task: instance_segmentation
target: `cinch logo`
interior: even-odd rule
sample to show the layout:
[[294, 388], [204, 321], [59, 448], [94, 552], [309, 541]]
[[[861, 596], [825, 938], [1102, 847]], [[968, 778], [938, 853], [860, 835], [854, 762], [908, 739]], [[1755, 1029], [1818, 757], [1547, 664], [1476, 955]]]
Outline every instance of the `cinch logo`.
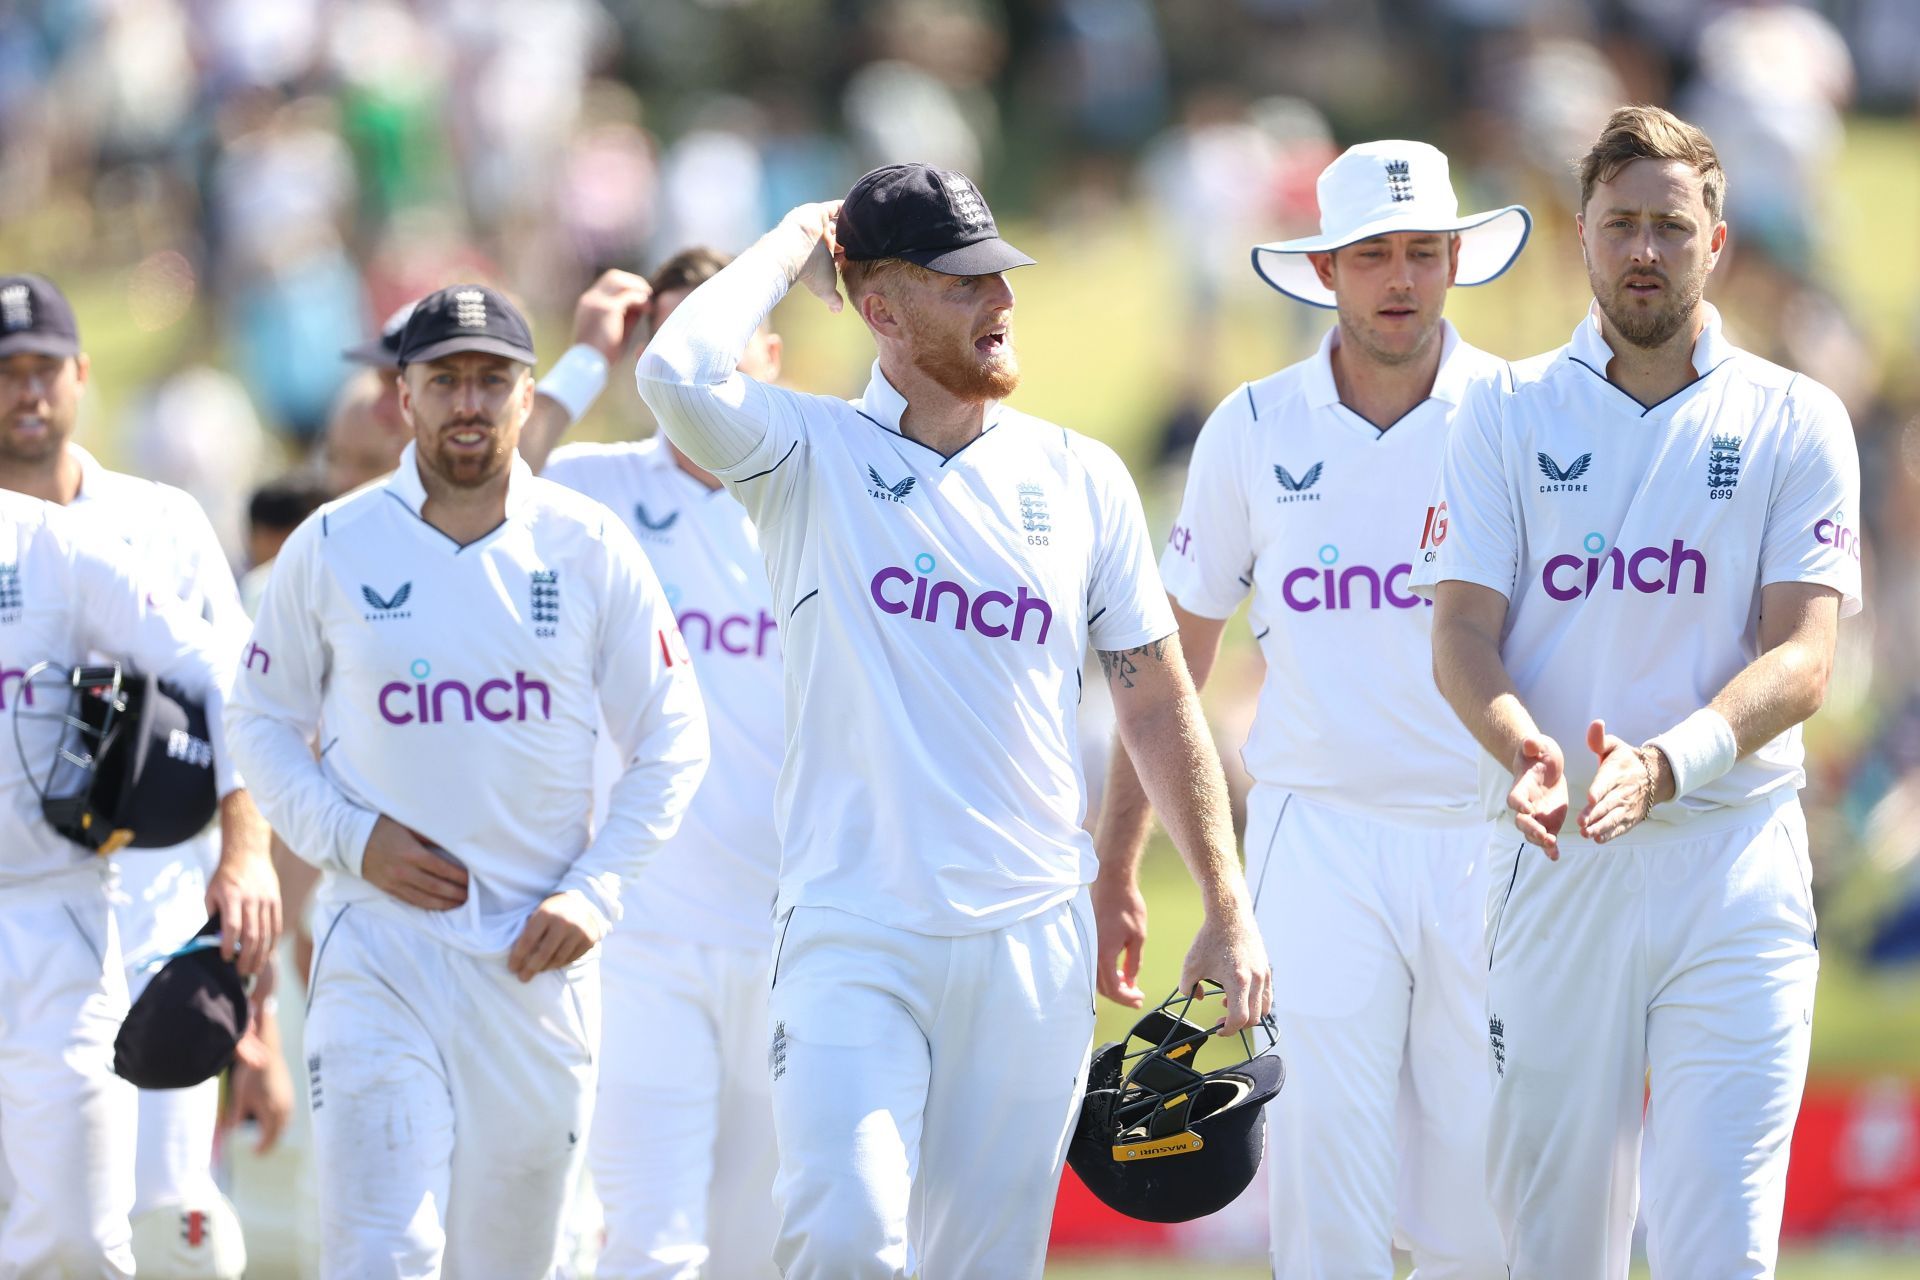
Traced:
[[18, 693], [19, 704], [30, 707], [34, 705], [32, 684], [26, 682], [26, 671], [22, 669], [6, 668], [0, 665], [0, 711], [7, 710], [10, 705], [8, 698], [10, 690]]
[[1280, 503], [1321, 500], [1322, 495], [1308, 493], [1321, 477], [1324, 462], [1316, 462], [1298, 479], [1291, 475], [1284, 466], [1275, 463], [1274, 470], [1275, 476], [1283, 491], [1275, 500]]
[[411, 581], [401, 584], [391, 597], [383, 597], [370, 586], [363, 584], [362, 590], [363, 598], [373, 611], [364, 615], [370, 621], [377, 621], [408, 618], [411, 612], [399, 612], [410, 597]]
[[551, 699], [548, 684], [529, 678], [524, 671], [515, 671], [513, 679], [491, 678], [474, 687], [459, 679], [428, 682], [432, 668], [424, 659], [414, 661], [409, 669], [415, 683], [396, 681], [384, 685], [378, 693], [378, 708], [383, 718], [392, 725], [442, 723], [449, 719], [449, 705], [453, 707], [454, 717], [471, 723], [477, 712], [482, 719], [494, 722], [531, 720], [534, 694], [538, 696], [538, 719], [551, 720]]
[[903, 502], [915, 487], [916, 479], [910, 475], [898, 482], [890, 485], [881, 476], [873, 466], [868, 467], [868, 476], [871, 482], [870, 494], [877, 499], [898, 503]]
[[1861, 539], [1857, 532], [1843, 524], [1836, 518], [1822, 518], [1814, 527], [1814, 537], [1818, 544], [1832, 546], [1856, 560], [1862, 558]]
[[756, 617], [742, 614], [724, 615], [717, 618], [697, 609], [677, 614], [677, 621], [688, 648], [710, 653], [716, 648], [728, 654], [762, 658], [767, 656], [770, 636], [777, 635], [777, 619], [762, 608]]
[[259, 672], [264, 675], [270, 673], [270, 654], [255, 643], [250, 643], [248, 651], [245, 657], [244, 668], [251, 671], [254, 667], [254, 661], [257, 656], [259, 660]]
[[[1319, 565], [1296, 568], [1282, 578], [1280, 593], [1288, 607], [1298, 612], [1310, 612], [1322, 609], [1337, 611], [1361, 608], [1379, 610], [1384, 605], [1398, 610], [1432, 604], [1400, 589], [1399, 585], [1411, 577], [1412, 565], [1403, 563], [1391, 567], [1384, 575], [1372, 567], [1358, 564], [1338, 569], [1340, 551], [1329, 543], [1318, 551]], [[1365, 595], [1356, 600], [1355, 583], [1363, 584]]]
[[[973, 630], [989, 638], [1009, 637], [1018, 643], [1028, 622], [1037, 618], [1038, 630], [1032, 642], [1044, 645], [1053, 616], [1050, 605], [1043, 597], [1030, 593], [1024, 585], [1017, 588], [1017, 598], [995, 589], [970, 597], [962, 586], [949, 580], [932, 581], [928, 577], [938, 566], [933, 556], [923, 553], [915, 558], [916, 574], [896, 565], [877, 570], [870, 583], [870, 594], [877, 608], [890, 615], [907, 615], [918, 622], [939, 623], [942, 600], [952, 600], [954, 630]], [[897, 584], [901, 588], [913, 583], [912, 601], [889, 595], [888, 588]], [[997, 617], [987, 611], [998, 607]]]
[[1175, 525], [1172, 529], [1167, 544], [1178, 554], [1186, 557], [1189, 553], [1192, 540], [1192, 532], [1184, 526]]
[[1563, 469], [1546, 452], [1537, 452], [1537, 461], [1543, 476], [1552, 483], [1539, 486], [1539, 493], [1587, 491], [1588, 485], [1571, 483], [1585, 474], [1591, 465], [1593, 454], [1589, 452], [1581, 455]]
[[1707, 579], [1707, 560], [1703, 553], [1688, 547], [1678, 538], [1667, 547], [1646, 547], [1630, 552], [1607, 548], [1605, 537], [1597, 532], [1588, 534], [1584, 542], [1587, 558], [1564, 553], [1550, 558], [1543, 567], [1542, 584], [1548, 595], [1557, 601], [1568, 601], [1592, 595], [1596, 589], [1672, 595], [1680, 592], [1685, 570], [1692, 569], [1690, 594], [1705, 594]]

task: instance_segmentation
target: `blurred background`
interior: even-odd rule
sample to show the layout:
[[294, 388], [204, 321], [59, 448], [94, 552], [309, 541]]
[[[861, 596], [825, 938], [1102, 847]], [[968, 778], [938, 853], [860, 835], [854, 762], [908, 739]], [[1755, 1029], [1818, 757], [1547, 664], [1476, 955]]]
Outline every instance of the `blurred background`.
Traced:
[[[1589, 296], [1573, 236], [1570, 164], [1615, 104], [1667, 104], [1711, 133], [1729, 174], [1730, 249], [1708, 289], [1738, 344], [1827, 382], [1851, 409], [1865, 469], [1870, 605], [1844, 632], [1833, 698], [1807, 734], [1823, 963], [1812, 1077], [1796, 1143], [1783, 1276], [1920, 1276], [1920, 643], [1920, 2], [1901, 0], [743, 0], [19, 0], [0, 5], [0, 266], [51, 275], [74, 299], [94, 371], [80, 438], [109, 464], [183, 486], [202, 500], [240, 570], [268, 557], [289, 509], [387, 465], [403, 437], [370, 374], [338, 358], [400, 305], [441, 284], [482, 278], [525, 300], [548, 359], [566, 347], [572, 301], [602, 267], [645, 271], [689, 243], [739, 251], [795, 203], [837, 196], [869, 166], [915, 158], [975, 174], [1009, 237], [1041, 261], [1016, 275], [1023, 408], [1110, 441], [1131, 461], [1157, 530], [1170, 521], [1192, 435], [1223, 394], [1309, 352], [1329, 318], [1265, 290], [1246, 265], [1249, 245], [1315, 228], [1314, 177], [1345, 144], [1392, 135], [1431, 141], [1450, 153], [1463, 208], [1528, 203], [1536, 233], [1516, 268], [1490, 287], [1456, 292], [1448, 313], [1477, 345], [1517, 358], [1564, 342]], [[1148, 1231], [1096, 1216], [1069, 1186], [1056, 1228], [1058, 1275], [1257, 1274], [1265, 1226], [1257, 1199], [1186, 1232]], [[794, 386], [856, 394], [872, 350], [858, 324], [797, 298], [777, 312]], [[1148, 864], [1154, 922], [1147, 988], [1170, 988], [1198, 910], [1178, 859], [1158, 842]], [[260, 1275], [296, 1274], [282, 1173], [235, 1170]], [[1228, 756], [1238, 753], [1258, 683], [1257, 652], [1238, 625], [1207, 699]], [[615, 439], [653, 431], [627, 379], [619, 376], [577, 435]], [[1108, 1008], [1101, 1030], [1116, 1036], [1128, 1019]]]

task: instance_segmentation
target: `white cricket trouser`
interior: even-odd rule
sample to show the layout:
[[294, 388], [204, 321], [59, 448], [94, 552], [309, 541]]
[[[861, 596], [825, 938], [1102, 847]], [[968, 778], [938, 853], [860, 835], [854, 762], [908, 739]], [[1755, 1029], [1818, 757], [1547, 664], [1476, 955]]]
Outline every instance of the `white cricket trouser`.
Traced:
[[1804, 817], [1790, 792], [1654, 842], [1596, 845], [1563, 839], [1557, 863], [1506, 829], [1495, 853], [1487, 926], [1491, 956], [1489, 1032], [1495, 1076], [1488, 1177], [1514, 1280], [1618, 1280], [1626, 1276], [1641, 1173], [1643, 1105], [1649, 1262], [1656, 1280], [1740, 1280], [1774, 1275], [1790, 1144], [1805, 1079], [1818, 963]]
[[[155, 963], [194, 936], [206, 921], [207, 874], [202, 864], [202, 842], [197, 840], [177, 849], [127, 849], [115, 856], [119, 880], [112, 901], [125, 964], [130, 999], [136, 1000], [159, 968]], [[212, 1175], [213, 1150], [219, 1112], [220, 1082], [217, 1077], [183, 1090], [140, 1090], [133, 1219], [166, 1205], [208, 1209], [224, 1198]]]
[[771, 1196], [776, 1160], [766, 1055], [769, 951], [715, 946], [658, 934], [615, 930], [601, 945], [604, 1001], [615, 1013], [602, 1028], [598, 1095], [588, 1161], [605, 1216], [605, 1242], [595, 1273], [599, 1280], [769, 1280], [779, 1275], [772, 1262], [777, 1220]]
[[112, 1073], [112, 1044], [129, 1005], [117, 934], [105, 887], [94, 876], [82, 875], [51, 884], [0, 888], [0, 1159], [6, 1215], [0, 1222], [0, 1280], [41, 1280], [45, 1277], [125, 1277], [134, 1274], [128, 1214], [132, 1204], [136, 1090]]
[[578, 1174], [593, 1105], [593, 1054], [599, 1033], [599, 953], [523, 984], [508, 971], [503, 955], [475, 956], [450, 948], [365, 903], [331, 907], [320, 917], [305, 1036], [319, 1195], [322, 1276], [335, 1280], [443, 1276], [458, 1280], [545, 1280], [555, 1265], [567, 1200]]
[[1454, 820], [1422, 826], [1353, 813], [1273, 786], [1255, 786], [1248, 799], [1247, 873], [1274, 976], [1274, 1011], [1287, 1070], [1286, 1088], [1267, 1109], [1272, 1258], [1277, 1280], [1390, 1280], [1396, 1242], [1412, 1254], [1420, 1280], [1505, 1280], [1500, 1238], [1485, 1191], [1485, 1139], [1490, 1093], [1484, 1036], [1486, 959], [1482, 933], [1487, 881], [1487, 824]]
[[1085, 889], [1074, 899], [1003, 929], [951, 938], [917, 934], [826, 907], [798, 907], [789, 912], [776, 950], [769, 1053], [779, 1157], [775, 1196], [782, 1212], [776, 1258], [787, 1280], [859, 1280], [917, 1275], [926, 1280], [1023, 1280], [1040, 1277], [1070, 1128], [1079, 1107], [1093, 1023], [1094, 927]]

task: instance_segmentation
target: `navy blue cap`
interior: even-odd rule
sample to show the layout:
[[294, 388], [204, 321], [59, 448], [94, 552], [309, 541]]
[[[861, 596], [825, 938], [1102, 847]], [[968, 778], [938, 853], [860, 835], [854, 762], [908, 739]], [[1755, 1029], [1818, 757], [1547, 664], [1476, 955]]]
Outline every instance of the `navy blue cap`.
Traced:
[[72, 357], [81, 354], [76, 320], [68, 300], [52, 282], [36, 274], [0, 275], [0, 357], [22, 354], [38, 354], [59, 357]]
[[537, 362], [529, 326], [521, 312], [498, 291], [479, 284], [462, 284], [439, 290], [417, 301], [402, 331], [397, 359], [400, 367], [461, 353], [474, 352], [495, 355], [530, 365]]
[[991, 212], [976, 185], [964, 174], [912, 162], [874, 169], [858, 180], [843, 201], [836, 223], [835, 238], [849, 261], [866, 261], [897, 258], [945, 275], [964, 276], [988, 275], [1035, 263], [1033, 259], [1001, 239]]
[[222, 1072], [232, 1061], [239, 1041], [247, 1029], [251, 1015], [246, 983], [233, 962], [220, 956], [220, 918], [215, 914], [189, 943], [174, 952], [132, 1005], [115, 1039], [114, 1072], [143, 1090], [190, 1088]]
[[392, 371], [400, 367], [399, 355], [401, 340], [405, 327], [417, 304], [409, 302], [390, 315], [382, 326], [381, 332], [375, 337], [343, 349], [342, 358], [350, 362]]

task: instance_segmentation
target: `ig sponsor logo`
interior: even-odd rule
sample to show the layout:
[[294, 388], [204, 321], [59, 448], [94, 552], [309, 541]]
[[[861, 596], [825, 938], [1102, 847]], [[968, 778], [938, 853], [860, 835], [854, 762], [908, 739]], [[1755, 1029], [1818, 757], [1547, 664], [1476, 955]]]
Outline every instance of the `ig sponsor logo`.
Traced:
[[1437, 549], [1446, 539], [1449, 527], [1447, 502], [1443, 501], [1427, 508], [1420, 543], [1424, 563], [1433, 563], [1437, 556]]
[[1595, 531], [1582, 540], [1586, 557], [1562, 553], [1547, 560], [1542, 571], [1542, 585], [1550, 598], [1564, 602], [1590, 596], [1598, 590], [1675, 595], [1684, 589], [1691, 595], [1705, 594], [1709, 564], [1703, 552], [1687, 547], [1682, 539], [1674, 539], [1667, 547], [1645, 547], [1631, 551], [1608, 547], [1605, 536]]
[[1431, 603], [1402, 589], [1412, 572], [1412, 564], [1402, 563], [1383, 571], [1360, 563], [1339, 568], [1340, 550], [1330, 543], [1318, 549], [1318, 565], [1301, 566], [1284, 575], [1279, 592], [1286, 605], [1295, 612], [1332, 611], [1391, 608], [1408, 609]]
[[930, 578], [937, 569], [936, 559], [924, 552], [914, 559], [914, 572], [899, 566], [882, 567], [870, 580], [870, 597], [881, 612], [930, 624], [942, 622], [942, 605], [949, 602], [953, 629], [974, 632], [991, 639], [1009, 638], [1016, 643], [1027, 637], [1036, 645], [1044, 644], [1053, 616], [1050, 604], [1021, 585], [1014, 596], [998, 590], [985, 590], [971, 596], [963, 586], [950, 580]]
[[1834, 516], [1821, 519], [1814, 527], [1814, 538], [1818, 544], [1833, 547], [1857, 561], [1862, 558], [1861, 539], [1858, 533], [1843, 523], [1837, 512]]
[[394, 725], [436, 724], [454, 720], [473, 722], [476, 711], [481, 719], [493, 722], [551, 720], [551, 698], [548, 684], [515, 670], [511, 679], [498, 677], [486, 679], [475, 686], [458, 679], [431, 680], [431, 663], [419, 658], [410, 664], [411, 681], [392, 681], [383, 686], [376, 697], [381, 718]]

